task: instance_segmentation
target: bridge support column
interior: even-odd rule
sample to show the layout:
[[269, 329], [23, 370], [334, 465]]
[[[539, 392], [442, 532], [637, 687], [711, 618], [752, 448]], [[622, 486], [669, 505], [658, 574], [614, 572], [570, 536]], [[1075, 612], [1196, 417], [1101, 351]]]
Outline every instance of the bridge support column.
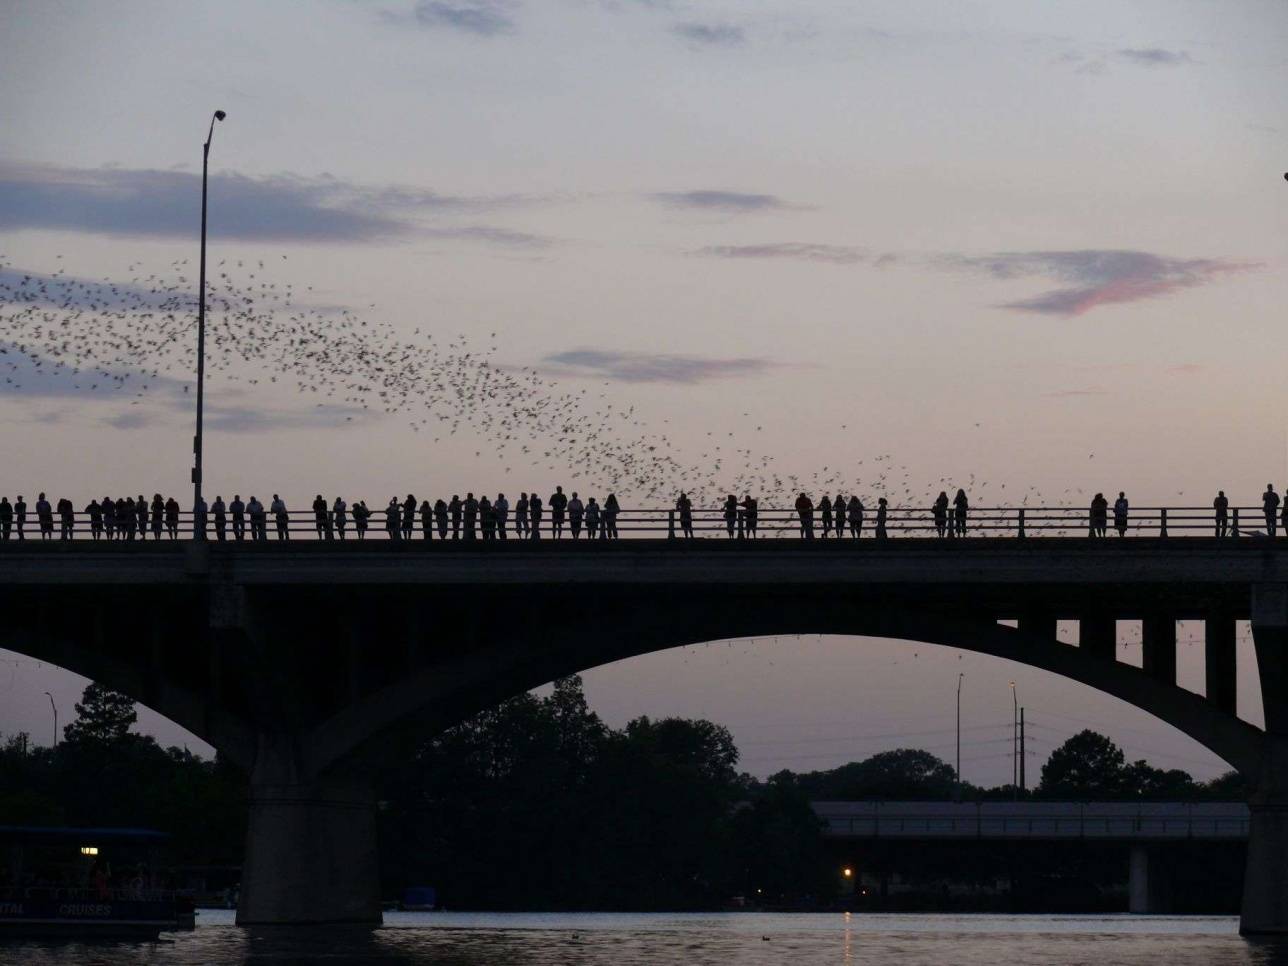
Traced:
[[1116, 619], [1102, 615], [1083, 616], [1079, 622], [1079, 647], [1092, 656], [1102, 660], [1111, 661], [1116, 660]]
[[1146, 616], [1142, 622], [1143, 652], [1143, 670], [1152, 677], [1164, 683], [1174, 685], [1176, 681], [1176, 620], [1170, 616]]
[[1152, 863], [1148, 849], [1143, 845], [1132, 845], [1129, 857], [1129, 881], [1128, 886], [1129, 912], [1133, 914], [1162, 914], [1169, 911], [1170, 901], [1163, 867], [1157, 862]]
[[249, 822], [237, 923], [243, 925], [347, 923], [377, 925], [382, 921], [373, 787], [362, 779], [343, 777], [300, 779], [294, 768], [281, 766], [290, 762], [290, 756], [266, 755], [261, 741], [261, 753], [251, 778]]
[[1223, 615], [1213, 615], [1205, 620], [1205, 661], [1206, 697], [1221, 710], [1232, 714], [1236, 713], [1237, 697], [1236, 651], [1236, 623], [1234, 618]]
[[1264, 711], [1266, 738], [1259, 773], [1247, 776], [1250, 786], [1250, 824], [1240, 923], [1241, 934], [1288, 934], [1288, 588], [1281, 584], [1255, 585], [1252, 594], [1252, 626]]

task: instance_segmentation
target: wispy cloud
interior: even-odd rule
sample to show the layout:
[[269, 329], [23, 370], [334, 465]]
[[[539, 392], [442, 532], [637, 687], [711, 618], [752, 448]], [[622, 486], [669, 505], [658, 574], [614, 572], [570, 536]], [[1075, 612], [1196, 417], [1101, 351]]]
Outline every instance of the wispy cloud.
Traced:
[[1082, 389], [1076, 389], [1053, 391], [1042, 394], [1049, 398], [1073, 398], [1088, 397], [1108, 395], [1108, 391], [1098, 388], [1086, 388]]
[[1195, 59], [1186, 51], [1176, 51], [1159, 48], [1123, 48], [1115, 52], [1115, 56], [1119, 59], [1139, 66], [1152, 67], [1170, 67], [1196, 63]]
[[842, 265], [873, 263], [884, 257], [891, 258], [895, 256], [875, 256], [866, 249], [850, 246], [815, 243], [782, 242], [744, 245], [726, 245], [708, 246], [697, 250], [692, 254], [730, 259], [775, 259], [818, 262]]
[[597, 378], [625, 382], [658, 382], [690, 385], [712, 380], [763, 375], [775, 369], [785, 368], [787, 364], [761, 358], [708, 358], [669, 354], [653, 354], [581, 348], [545, 356], [543, 368], [548, 374]]
[[718, 23], [683, 22], [672, 25], [671, 32], [695, 46], [739, 46], [745, 42], [745, 34], [742, 28], [732, 24]]
[[511, 0], [420, 0], [409, 12], [382, 10], [381, 17], [389, 23], [407, 24], [430, 29], [446, 29], [481, 37], [491, 37], [514, 32], [517, 27], [512, 15], [517, 5]]
[[668, 207], [734, 213], [746, 213], [789, 208], [779, 197], [770, 194], [748, 193], [717, 189], [700, 189], [698, 190], [655, 193], [650, 197]]
[[[327, 176], [307, 177], [290, 174], [256, 177], [224, 173], [210, 177], [210, 234], [214, 237], [267, 241], [372, 243], [410, 239], [426, 231], [420, 219], [432, 216], [455, 216], [514, 207], [535, 200], [513, 195], [490, 197], [453, 196], [407, 186], [367, 186]], [[199, 219], [200, 183], [197, 174], [175, 171], [111, 168], [82, 169], [0, 162], [0, 230], [36, 229], [77, 231], [121, 236], [190, 237]], [[501, 228], [459, 230], [458, 238], [512, 244], [511, 233]]]
[[1054, 279], [1069, 284], [1030, 297], [1005, 303], [1003, 307], [1017, 311], [1051, 315], [1078, 316], [1100, 306], [1142, 301], [1209, 284], [1229, 274], [1251, 270], [1257, 266], [1253, 263], [1221, 259], [1184, 259], [1131, 250], [1072, 250], [999, 253], [985, 256], [950, 255], [940, 259], [945, 266], [982, 271], [1001, 279], [1034, 277]]

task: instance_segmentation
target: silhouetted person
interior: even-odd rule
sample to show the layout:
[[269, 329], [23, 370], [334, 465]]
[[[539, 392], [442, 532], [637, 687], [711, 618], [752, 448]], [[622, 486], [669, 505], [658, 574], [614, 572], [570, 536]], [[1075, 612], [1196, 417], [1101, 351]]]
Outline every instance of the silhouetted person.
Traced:
[[543, 513], [543, 507], [542, 502], [535, 492], [529, 497], [528, 506], [528, 511], [530, 530], [529, 538], [535, 540], [540, 538], [540, 530]]
[[312, 508], [315, 518], [315, 528], [318, 539], [322, 539], [326, 537], [328, 514], [328, 507], [326, 501], [319, 492], [312, 503]]
[[588, 541], [594, 541], [597, 537], [600, 524], [601, 510], [594, 497], [588, 499], [585, 509], [585, 519]]
[[795, 509], [798, 514], [801, 537], [805, 539], [814, 539], [813, 514], [813, 503], [807, 495], [801, 492], [795, 502]]
[[462, 509], [462, 503], [458, 495], [454, 494], [451, 499], [448, 505], [451, 521], [452, 537], [453, 541], [459, 539], [460, 533]]
[[401, 539], [402, 529], [401, 531], [402, 508], [396, 497], [391, 497], [389, 503], [385, 509], [385, 527], [389, 540], [396, 541]]
[[449, 512], [447, 503], [440, 498], [435, 502], [434, 509], [434, 513], [440, 539], [446, 540], [448, 535], [449, 521]]
[[820, 517], [820, 522], [821, 538], [826, 539], [830, 536], [832, 528], [832, 504], [830, 499], [824, 494], [821, 498], [818, 506]]
[[723, 508], [723, 512], [728, 538], [734, 538], [737, 523], [738, 513], [738, 506], [736, 498], [730, 493], [724, 502]]
[[692, 503], [685, 493], [681, 492], [676, 503], [682, 532], [685, 538], [694, 538], [693, 526]]
[[289, 514], [285, 504], [279, 494], [274, 494], [271, 504], [271, 509], [274, 515], [277, 535], [278, 540], [290, 541]]
[[430, 540], [432, 536], [433, 524], [433, 510], [431, 505], [427, 499], [420, 504], [419, 511], [422, 532], [424, 540]]
[[[229, 505], [232, 521], [233, 536], [236, 542], [242, 542], [244, 537], [246, 507], [239, 494], [235, 494], [233, 499]], [[155, 513], [155, 500], [154, 502], [154, 515]]]
[[1285, 535], [1288, 535], [1288, 501], [1286, 501], [1282, 507], [1281, 521]]
[[942, 538], [946, 535], [948, 518], [948, 510], [949, 502], [946, 492], [942, 491], [932, 506], [932, 515], [937, 535]]
[[354, 503], [352, 511], [355, 525], [355, 531], [358, 541], [364, 541], [371, 512], [362, 499]]
[[409, 493], [402, 505], [402, 535], [404, 539], [411, 539], [414, 532], [417, 504], [415, 497]]
[[174, 497], [169, 497], [165, 503], [166, 523], [167, 534], [171, 540], [175, 540], [178, 536], [180, 509], [178, 502]]
[[497, 535], [500, 540], [507, 540], [507, 528], [509, 513], [509, 503], [503, 493], [499, 493], [493, 503], [493, 507], [496, 518]]
[[748, 494], [745, 494], [742, 503], [747, 539], [753, 539], [757, 537], [758, 529], [758, 502]]
[[[91, 536], [94, 541], [100, 540], [102, 536], [102, 508], [96, 499], [92, 499], [90, 504], [86, 508], [86, 512], [89, 518]], [[0, 514], [2, 514], [6, 504], [0, 504]], [[4, 533], [3, 539], [7, 539], [8, 535]], [[0, 521], [1, 528], [4, 521]]]
[[1215, 521], [1215, 535], [1219, 538], [1228, 536], [1228, 500], [1221, 489], [1213, 502]]
[[204, 497], [198, 497], [195, 502], [193, 516], [193, 539], [200, 540], [205, 540], [207, 536], [207, 520], [208, 508]]
[[[13, 507], [6, 495], [0, 498], [0, 541], [8, 541], [11, 537], [13, 522]], [[101, 529], [101, 512], [100, 514], [100, 531]], [[93, 505], [97, 507], [96, 500]]]
[[969, 506], [967, 497], [963, 489], [959, 488], [953, 500], [954, 514], [954, 531], [956, 536], [964, 537], [966, 533], [967, 518]]
[[1114, 524], [1116, 529], [1120, 537], [1124, 537], [1128, 524], [1129, 504], [1124, 492], [1121, 490], [1113, 506]]
[[552, 534], [555, 539], [561, 538], [568, 499], [564, 494], [561, 486], [557, 486], [555, 493], [551, 495], [547, 503], [550, 510]]
[[585, 507], [574, 490], [567, 506], [571, 535], [574, 540], [578, 539], [582, 530]]
[[348, 509], [344, 500], [338, 495], [334, 501], [332, 507], [332, 518], [338, 539], [341, 541], [345, 540], [348, 517]]
[[106, 539], [110, 541], [115, 539], [116, 531], [116, 502], [109, 497], [104, 497], [100, 505], [102, 509], [104, 521], [104, 527]]
[[473, 494], [469, 491], [463, 504], [464, 539], [473, 541], [476, 537], [476, 525], [479, 509], [479, 505]]
[[146, 539], [146, 533], [148, 525], [148, 504], [142, 494], [139, 494], [134, 504], [135, 522], [139, 532], [139, 538], [142, 540]]
[[134, 506], [133, 501], [124, 498], [120, 498], [115, 501], [116, 523], [122, 538], [131, 542], [135, 539], [134, 520]]
[[857, 539], [861, 537], [864, 514], [864, 507], [857, 495], [852, 495], [845, 507], [845, 517], [848, 522], [849, 530], [852, 537]]
[[265, 541], [267, 537], [267, 531], [266, 510], [262, 503], [252, 494], [247, 503], [247, 511], [251, 527], [251, 540], [257, 542]]
[[213, 515], [217, 541], [221, 543], [226, 541], [227, 519], [227, 508], [221, 496], [217, 494], [215, 499], [211, 506], [211, 511]]
[[522, 492], [515, 506], [515, 515], [516, 533], [519, 539], [523, 539], [527, 537], [529, 533], [529, 500], [527, 492]]
[[57, 506], [59, 516], [61, 540], [72, 540], [74, 528], [74, 507], [70, 499], [64, 498], [59, 499]]
[[604, 502], [602, 513], [601, 538], [605, 538], [615, 540], [619, 537], [617, 525], [617, 519], [620, 512], [620, 507], [615, 494], [610, 493]]
[[888, 536], [886, 525], [887, 521], [888, 503], [886, 498], [882, 497], [878, 499], [875, 526], [875, 537], [878, 539], [886, 539]]
[[159, 493], [155, 493], [150, 505], [150, 515], [151, 529], [153, 534], [154, 540], [159, 540], [164, 526], [165, 508], [165, 502]]
[[24, 541], [26, 537], [24, 533], [28, 508], [23, 496], [19, 494], [14, 504], [14, 509], [17, 541]]
[[485, 495], [479, 499], [478, 509], [482, 538], [486, 541], [491, 541], [495, 539], [495, 509]]
[[1263, 496], [1263, 508], [1266, 524], [1267, 535], [1271, 538], [1275, 538], [1277, 512], [1280, 505], [1280, 497], [1275, 492], [1271, 484], [1267, 484], [1267, 488]]
[[40, 492], [36, 504], [36, 513], [40, 532], [42, 540], [52, 539], [53, 534], [53, 513], [51, 505], [46, 498], [45, 493]]
[[1107, 536], [1108, 500], [1098, 491], [1093, 498], [1090, 510], [1091, 535], [1099, 537]]

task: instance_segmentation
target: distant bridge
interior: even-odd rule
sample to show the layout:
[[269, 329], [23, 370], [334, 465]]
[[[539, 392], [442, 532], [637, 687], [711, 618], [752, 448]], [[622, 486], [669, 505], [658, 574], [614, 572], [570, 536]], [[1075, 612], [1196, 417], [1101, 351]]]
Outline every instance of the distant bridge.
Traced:
[[[252, 803], [239, 918], [242, 922], [379, 921], [373, 774], [380, 765], [397, 765], [408, 746], [505, 699], [557, 677], [633, 656], [706, 641], [811, 634], [890, 638], [977, 651], [1053, 672], [1125, 700], [1184, 732], [1240, 771], [1250, 789], [1242, 928], [1248, 932], [1288, 932], [1288, 555], [1270, 539], [1161, 536], [1092, 540], [1081, 537], [1008, 536], [947, 539], [748, 540], [494, 541], [391, 540], [222, 543], [215, 541], [11, 541], [0, 549], [0, 645], [72, 670], [122, 691], [201, 737], [250, 774]], [[1236, 623], [1251, 621], [1266, 725], [1261, 730], [1236, 717]], [[1204, 695], [1176, 684], [1176, 621], [1204, 622]], [[1117, 661], [1117, 623], [1141, 621], [1143, 667]], [[1077, 621], [1078, 645], [1057, 639], [1057, 621]]]

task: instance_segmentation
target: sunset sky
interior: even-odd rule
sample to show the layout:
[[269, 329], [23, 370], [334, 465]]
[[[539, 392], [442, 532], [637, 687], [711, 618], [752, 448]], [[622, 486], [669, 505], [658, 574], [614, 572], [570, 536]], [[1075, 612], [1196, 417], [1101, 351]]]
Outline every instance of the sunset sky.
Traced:
[[[411, 342], [422, 331], [494, 346], [497, 366], [535, 369], [562, 392], [587, 391], [587, 411], [629, 410], [693, 465], [713, 464], [712, 438], [729, 439], [803, 481], [840, 472], [864, 497], [920, 506], [939, 489], [967, 485], [975, 505], [1030, 501], [1085, 506], [1093, 492], [1126, 490], [1134, 505], [1209, 505], [1217, 487], [1250, 506], [1268, 481], [1288, 486], [1288, 400], [1283, 395], [1288, 283], [1288, 5], [1276, 0], [1045, 3], [614, 0], [440, 0], [296, 4], [0, 2], [0, 284], [30, 273], [123, 282], [139, 274], [194, 282], [202, 144], [212, 109], [227, 110], [211, 149], [211, 255], [238, 278], [292, 285], [303, 307], [387, 323]], [[1108, 731], [1134, 756], [1209, 777], [1223, 768], [1209, 753], [1141, 713], [1072, 683], [992, 659], [906, 643], [814, 638], [712, 645], [650, 656], [586, 674], [591, 703], [615, 725], [634, 713], [704, 715], [733, 727], [749, 771], [821, 768], [903, 744], [951, 755], [953, 696], [963, 670], [964, 777], [989, 783], [1009, 779], [1010, 679], [1035, 722], [1031, 782], [1050, 745], [1086, 725]], [[572, 472], [473, 433], [412, 432], [405, 418], [317, 402], [289, 380], [232, 383], [219, 371], [208, 384], [207, 493], [279, 492], [302, 509], [317, 491], [383, 505], [391, 494], [551, 490]], [[144, 397], [38, 374], [13, 351], [0, 361], [0, 494], [65, 493], [81, 505], [105, 493], [187, 493], [192, 415], [188, 373], [169, 370]], [[83, 681], [0, 651], [0, 733], [25, 728], [47, 741], [51, 690], [66, 722]], [[1250, 648], [1241, 642], [1241, 713], [1259, 722]], [[1201, 690], [1201, 648], [1181, 644], [1182, 683]], [[93, 342], [96, 322], [86, 314], [67, 337]], [[1139, 637], [1123, 628], [1123, 656], [1139, 662]], [[150, 716], [146, 725], [168, 741], [183, 735]]]

